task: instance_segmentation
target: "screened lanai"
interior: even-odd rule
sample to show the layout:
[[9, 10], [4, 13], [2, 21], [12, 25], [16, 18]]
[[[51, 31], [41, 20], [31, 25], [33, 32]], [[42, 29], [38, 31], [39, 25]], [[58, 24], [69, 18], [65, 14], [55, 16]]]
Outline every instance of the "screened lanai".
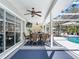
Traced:
[[0, 0], [0, 59], [40, 59], [59, 59], [57, 58], [66, 59], [78, 59], [79, 57], [79, 0], [5, 0]]

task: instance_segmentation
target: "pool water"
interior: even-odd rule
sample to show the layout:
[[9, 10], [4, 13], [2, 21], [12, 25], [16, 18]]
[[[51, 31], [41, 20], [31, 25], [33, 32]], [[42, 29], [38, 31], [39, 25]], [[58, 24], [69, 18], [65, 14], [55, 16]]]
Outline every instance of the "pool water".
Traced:
[[68, 37], [68, 40], [75, 43], [79, 43], [79, 37]]

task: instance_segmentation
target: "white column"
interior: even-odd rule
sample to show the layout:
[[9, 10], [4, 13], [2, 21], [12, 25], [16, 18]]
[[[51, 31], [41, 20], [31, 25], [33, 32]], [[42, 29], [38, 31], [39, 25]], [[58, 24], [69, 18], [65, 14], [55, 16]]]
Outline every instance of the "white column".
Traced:
[[16, 44], [16, 16], [14, 20], [15, 20], [15, 24], [14, 27], [15, 25], [14, 37], [14, 44]]
[[50, 11], [50, 31], [51, 39], [50, 37], [51, 41], [51, 49], [53, 46], [53, 37], [52, 26], [52, 15]]
[[21, 41], [23, 41], [23, 21], [21, 19]]
[[4, 43], [4, 52], [6, 49], [6, 29], [5, 31], [6, 27], [6, 10], [4, 10], [4, 29], [3, 27], [4, 33], [4, 41], [3, 39]]

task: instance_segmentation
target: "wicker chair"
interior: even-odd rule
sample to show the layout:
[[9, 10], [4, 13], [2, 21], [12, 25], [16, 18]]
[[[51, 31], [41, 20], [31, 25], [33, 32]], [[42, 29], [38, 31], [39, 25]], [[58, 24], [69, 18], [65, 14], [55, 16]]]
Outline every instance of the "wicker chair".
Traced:
[[32, 45], [37, 45], [37, 37], [38, 39], [37, 34], [32, 34], [32, 39], [31, 40], [33, 41]]
[[42, 39], [45, 43], [49, 37], [49, 34], [42, 34]]

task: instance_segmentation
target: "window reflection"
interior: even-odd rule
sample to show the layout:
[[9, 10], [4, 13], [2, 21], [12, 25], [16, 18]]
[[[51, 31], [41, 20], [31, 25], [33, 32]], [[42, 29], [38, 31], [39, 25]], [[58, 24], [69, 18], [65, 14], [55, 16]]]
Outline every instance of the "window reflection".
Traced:
[[4, 12], [4, 10], [0, 8], [0, 53], [4, 52], [3, 51], [4, 46], [3, 39], [4, 39], [3, 37], [4, 35], [3, 36], [4, 32], [4, 26], [3, 28], [4, 25], [3, 20], [4, 16], [3, 18]]
[[8, 13], [6, 13], [6, 17], [7, 15], [6, 20], [6, 49], [14, 45], [14, 38], [15, 26], [14, 17]]
[[16, 42], [19, 42], [21, 39], [21, 23], [20, 19], [16, 18]]
[[0, 21], [0, 54], [3, 50], [3, 46], [4, 48], [3, 43], [3, 21]]

